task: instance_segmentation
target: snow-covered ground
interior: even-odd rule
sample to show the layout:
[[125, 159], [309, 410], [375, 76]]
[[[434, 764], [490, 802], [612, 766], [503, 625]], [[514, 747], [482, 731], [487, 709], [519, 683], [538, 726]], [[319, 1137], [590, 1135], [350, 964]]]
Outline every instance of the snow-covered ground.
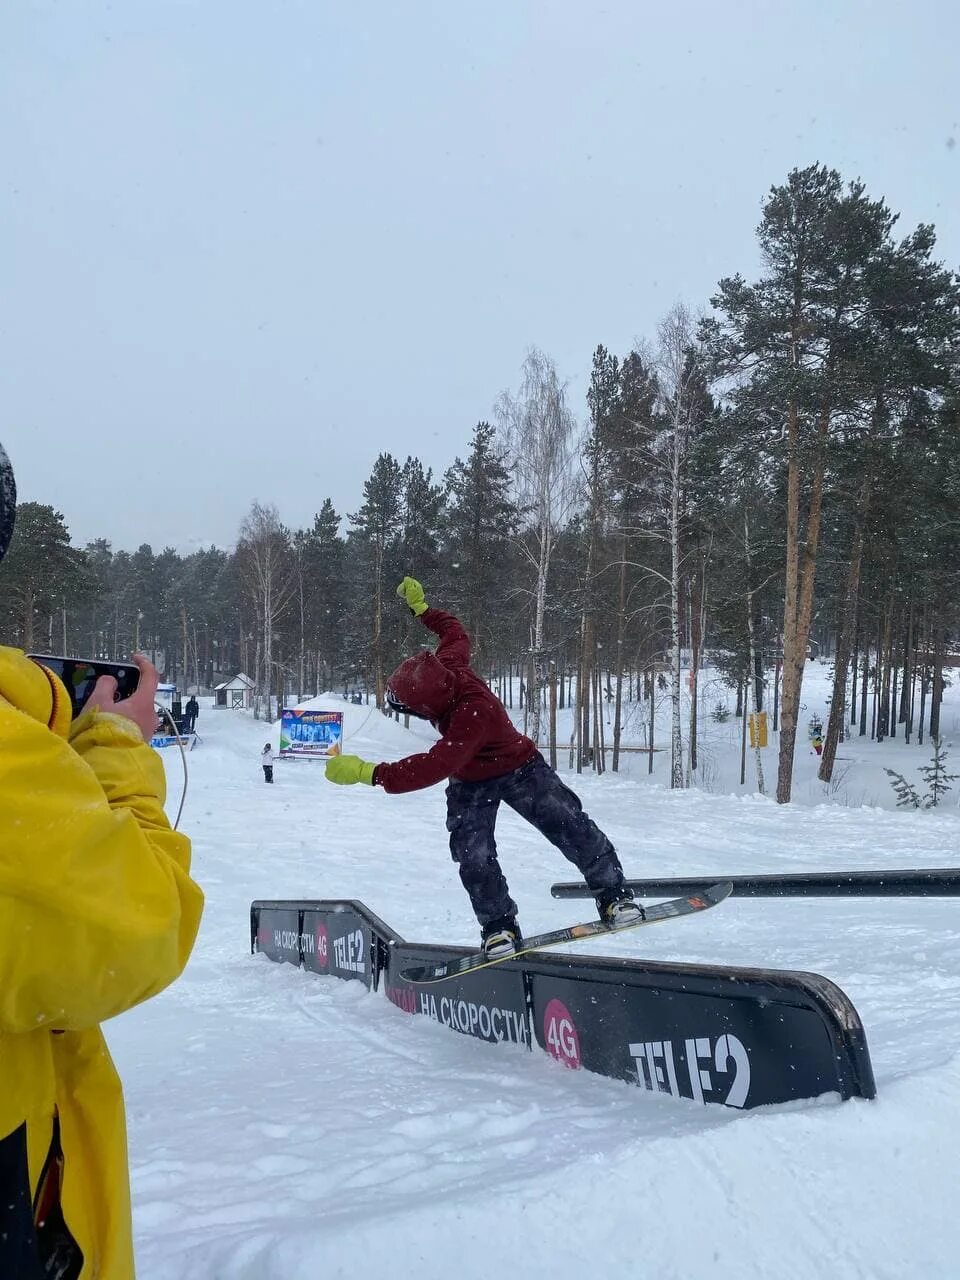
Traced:
[[[817, 779], [818, 758], [809, 744], [808, 725], [816, 714], [826, 726], [832, 689], [831, 668], [826, 661], [808, 662], [802, 690], [794, 771], [793, 803], [805, 805], [828, 803], [857, 808], [864, 806], [896, 808], [896, 797], [884, 767], [900, 771], [923, 794], [925, 788], [917, 770], [929, 763], [933, 750], [926, 733], [924, 744], [918, 746], [915, 732], [910, 746], [904, 746], [902, 725], [896, 725], [896, 736], [878, 745], [868, 736], [873, 702], [868, 698], [868, 735], [861, 739], [858, 728], [839, 746], [832, 781], [824, 784]], [[705, 669], [700, 675], [698, 730], [699, 756], [696, 786], [710, 794], [754, 792], [757, 788], [755, 754], [747, 743], [745, 785], [740, 785], [742, 721], [733, 715], [737, 697], [714, 669]], [[627, 777], [670, 785], [670, 694], [658, 689], [653, 773], [648, 775], [649, 756], [628, 751], [622, 758], [621, 771]], [[941, 714], [941, 736], [945, 745], [955, 744], [957, 749], [951, 752], [953, 772], [960, 773], [960, 690], [948, 688]], [[628, 704], [624, 717], [623, 743], [646, 745], [645, 727], [648, 716], [648, 704]], [[777, 735], [771, 732], [769, 749], [762, 753], [767, 795], [775, 792]], [[571, 712], [563, 711], [558, 714], [558, 743], [568, 744], [572, 727]], [[685, 680], [682, 713], [683, 740], [686, 745], [689, 712]], [[605, 741], [608, 748], [612, 745], [612, 706], [606, 705]], [[712, 716], [718, 705], [724, 705], [731, 714], [726, 723], [717, 723]], [[956, 808], [960, 794], [955, 788], [947, 803]], [[522, 726], [522, 712], [514, 708], [513, 717]], [[957, 680], [960, 672], [950, 671], [947, 680]], [[569, 757], [565, 748], [559, 752], [562, 763]]]
[[[107, 1025], [127, 1094], [136, 1237], [140, 1280], [272, 1280], [297, 1275], [479, 1280], [503, 1270], [539, 1280], [570, 1273], [667, 1278], [944, 1277], [956, 1275], [960, 1233], [953, 1201], [960, 1117], [960, 900], [732, 900], [698, 920], [593, 944], [593, 950], [655, 959], [807, 969], [828, 975], [847, 991], [864, 1019], [880, 1095], [875, 1102], [817, 1103], [743, 1113], [676, 1100], [560, 1066], [541, 1053], [463, 1038], [427, 1019], [409, 1017], [359, 984], [314, 976], [248, 954], [248, 908], [253, 897], [357, 897], [409, 939], [472, 943], [478, 932], [447, 851], [442, 787], [404, 797], [325, 784], [319, 765], [278, 762], [274, 787], [263, 785], [258, 754], [271, 730], [246, 715], [202, 708], [183, 825], [194, 840], [194, 871], [208, 897], [200, 938], [185, 976], [165, 994]], [[913, 774], [930, 753], [896, 744], [847, 743], [846, 794], [823, 792], [804, 741], [797, 750], [797, 805], [782, 807], [739, 787], [738, 725], [706, 721], [716, 790], [672, 793], [663, 786], [665, 755], [648, 785], [645, 756], [630, 757], [628, 775], [572, 778], [589, 811], [615, 840], [629, 874], [718, 874], [819, 868], [942, 866], [960, 862], [960, 822], [953, 792], [938, 813], [894, 812], [883, 764]], [[568, 923], [572, 905], [549, 897], [551, 882], [575, 877], [560, 855], [508, 811], [497, 826], [502, 860], [527, 931]], [[329, 699], [346, 713], [347, 749], [374, 760], [407, 754], [430, 730], [409, 731], [369, 710]], [[812, 665], [803, 700], [820, 708], [823, 678]], [[943, 718], [946, 738], [957, 728], [960, 704], [952, 690]], [[173, 810], [179, 797], [179, 759], [166, 752]]]

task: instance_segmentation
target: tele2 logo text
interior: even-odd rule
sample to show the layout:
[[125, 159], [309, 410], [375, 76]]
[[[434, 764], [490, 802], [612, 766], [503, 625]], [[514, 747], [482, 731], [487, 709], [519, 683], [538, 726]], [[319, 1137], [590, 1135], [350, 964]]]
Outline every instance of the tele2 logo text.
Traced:
[[[677, 1041], [667, 1040], [632, 1042], [626, 1047], [636, 1067], [638, 1085], [644, 1089], [692, 1099], [702, 1103], [715, 1100], [706, 1095], [722, 1094], [718, 1100], [729, 1106], [740, 1108], [745, 1106], [749, 1091], [751, 1074], [749, 1057], [743, 1043], [734, 1035], [724, 1034], [717, 1037], [693, 1037]], [[543, 1027], [544, 1045], [549, 1054], [567, 1067], [578, 1069], [582, 1066], [579, 1034], [570, 1012], [559, 999], [551, 999], [544, 1010]]]

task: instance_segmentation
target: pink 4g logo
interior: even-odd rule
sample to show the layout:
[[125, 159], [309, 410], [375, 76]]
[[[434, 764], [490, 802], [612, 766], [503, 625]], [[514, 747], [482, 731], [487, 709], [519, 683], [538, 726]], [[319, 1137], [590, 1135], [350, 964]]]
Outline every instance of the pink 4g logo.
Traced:
[[554, 998], [550, 1000], [545, 1009], [543, 1025], [545, 1047], [549, 1054], [569, 1068], [577, 1069], [581, 1067], [581, 1054], [578, 1032], [569, 1011], [559, 999]]
[[315, 933], [316, 951], [319, 965], [326, 968], [328, 961], [328, 936], [326, 926], [320, 922], [316, 927]]

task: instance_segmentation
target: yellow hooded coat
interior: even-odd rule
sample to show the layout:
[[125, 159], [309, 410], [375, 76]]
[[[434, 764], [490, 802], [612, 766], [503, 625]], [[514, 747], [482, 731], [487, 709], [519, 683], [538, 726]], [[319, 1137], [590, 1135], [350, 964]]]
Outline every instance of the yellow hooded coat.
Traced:
[[128, 718], [87, 710], [73, 723], [67, 693], [54, 677], [15, 650], [0, 646], [0, 1277], [34, 1279], [38, 1256], [78, 1248], [83, 1261], [65, 1274], [85, 1280], [130, 1280], [134, 1273], [123, 1098], [119, 1079], [98, 1024], [160, 991], [181, 973], [195, 940], [203, 905], [202, 892], [189, 876], [190, 841], [172, 830], [163, 810], [165, 779], [161, 761]]

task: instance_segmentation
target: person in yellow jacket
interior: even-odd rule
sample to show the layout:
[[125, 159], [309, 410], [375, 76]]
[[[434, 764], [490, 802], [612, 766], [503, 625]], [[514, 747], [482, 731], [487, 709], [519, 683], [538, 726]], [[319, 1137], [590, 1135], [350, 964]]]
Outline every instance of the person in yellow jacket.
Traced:
[[[14, 649], [0, 646], [0, 1276], [5, 1280], [132, 1280], [134, 1269], [124, 1110], [120, 1081], [98, 1024], [159, 992], [181, 973], [194, 943], [202, 910], [202, 893], [189, 874], [190, 842], [172, 829], [164, 813], [165, 783], [161, 760], [147, 743], [155, 724], [156, 671], [144, 657], [135, 658], [142, 674], [137, 692], [124, 702], [113, 703], [114, 681], [103, 677], [79, 717], [72, 722], [70, 700], [58, 678]], [[9, 534], [12, 476], [4, 475], [5, 456], [0, 448], [0, 535]]]

